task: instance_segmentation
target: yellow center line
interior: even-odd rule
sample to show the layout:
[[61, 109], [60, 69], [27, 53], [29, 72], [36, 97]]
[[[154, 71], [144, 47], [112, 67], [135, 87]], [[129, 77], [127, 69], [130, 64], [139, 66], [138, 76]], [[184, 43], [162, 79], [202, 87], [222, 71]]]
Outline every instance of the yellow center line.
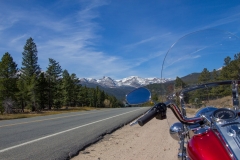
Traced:
[[27, 122], [16, 123], [12, 124], [4, 125], [0, 126], [0, 128], [5, 127], [18, 125], [32, 123], [45, 121], [59, 119], [68, 117], [72, 117], [82, 115], [90, 114], [91, 113], [88, 113], [84, 114], [79, 114], [67, 116], [58, 117], [46, 119], [38, 120]]

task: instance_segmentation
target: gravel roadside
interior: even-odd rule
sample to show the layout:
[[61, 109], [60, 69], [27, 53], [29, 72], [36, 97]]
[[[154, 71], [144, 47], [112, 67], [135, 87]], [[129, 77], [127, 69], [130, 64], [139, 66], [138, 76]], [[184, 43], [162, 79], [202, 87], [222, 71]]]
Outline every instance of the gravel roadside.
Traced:
[[111, 134], [104, 136], [104, 138], [97, 143], [90, 146], [84, 150], [80, 152], [77, 156], [72, 158], [72, 160], [161, 160], [165, 159], [172, 160], [176, 160], [179, 146], [178, 142], [176, 140], [172, 139], [169, 133], [169, 125], [177, 121], [172, 112], [169, 110], [167, 114], [169, 119], [160, 121], [155, 118], [148, 123], [142, 127], [135, 125], [131, 127], [128, 125], [125, 126]]

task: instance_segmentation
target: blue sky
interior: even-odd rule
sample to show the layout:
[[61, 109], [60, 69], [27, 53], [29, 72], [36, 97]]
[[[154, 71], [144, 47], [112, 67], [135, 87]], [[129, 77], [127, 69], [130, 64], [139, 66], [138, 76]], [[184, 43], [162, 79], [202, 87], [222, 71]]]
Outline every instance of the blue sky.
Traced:
[[0, 52], [2, 56], [6, 51], [11, 54], [19, 69], [21, 68], [23, 48], [28, 38], [32, 37], [37, 46], [38, 52], [38, 61], [40, 66], [43, 71], [48, 67], [48, 58], [52, 58], [61, 64], [62, 69], [66, 69], [71, 73], [75, 73], [79, 77], [94, 78], [98, 79], [107, 76], [117, 79], [124, 78], [130, 76], [139, 76], [144, 78], [151, 77], [160, 77], [161, 67], [163, 56], [171, 45], [178, 39], [188, 33], [198, 30], [208, 28], [216, 28], [226, 30], [240, 36], [240, 1], [235, 1], [203, 0], [199, 1], [183, 0], [185, 1], [175, 0], [170, 1], [162, 0], [157, 1], [137, 0], [70, 0], [9, 0], [7, 1], [0, 1]]

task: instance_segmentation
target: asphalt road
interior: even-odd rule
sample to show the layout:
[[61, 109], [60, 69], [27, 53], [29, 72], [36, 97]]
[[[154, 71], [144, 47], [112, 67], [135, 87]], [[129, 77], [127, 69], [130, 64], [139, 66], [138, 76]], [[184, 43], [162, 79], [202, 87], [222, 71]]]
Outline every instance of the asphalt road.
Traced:
[[76, 112], [64, 114], [29, 118], [13, 120], [0, 121], [0, 159], [5, 160], [12, 159], [17, 160], [26, 159], [30, 160], [34, 159], [38, 160], [59, 159], [68, 159], [78, 154], [79, 150], [99, 140], [102, 136], [115, 130], [127, 123], [128, 123], [149, 109], [148, 107], [134, 107], [130, 108], [126, 108], [106, 109], [81, 112]]

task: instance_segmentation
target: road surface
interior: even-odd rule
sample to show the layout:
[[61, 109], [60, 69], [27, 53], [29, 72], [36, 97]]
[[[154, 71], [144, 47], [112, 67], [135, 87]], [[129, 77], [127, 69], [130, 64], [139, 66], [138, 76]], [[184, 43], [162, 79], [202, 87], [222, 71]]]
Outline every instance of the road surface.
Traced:
[[0, 121], [0, 155], [1, 159], [39, 159], [39, 160], [46, 159], [69, 159], [78, 153], [82, 149], [93, 143], [99, 139], [104, 135], [111, 132], [129, 122], [137, 117], [149, 109], [148, 107], [133, 107], [131, 108], [126, 108], [106, 109], [82, 112], [76, 112], [57, 115], [46, 116], [13, 120]]

